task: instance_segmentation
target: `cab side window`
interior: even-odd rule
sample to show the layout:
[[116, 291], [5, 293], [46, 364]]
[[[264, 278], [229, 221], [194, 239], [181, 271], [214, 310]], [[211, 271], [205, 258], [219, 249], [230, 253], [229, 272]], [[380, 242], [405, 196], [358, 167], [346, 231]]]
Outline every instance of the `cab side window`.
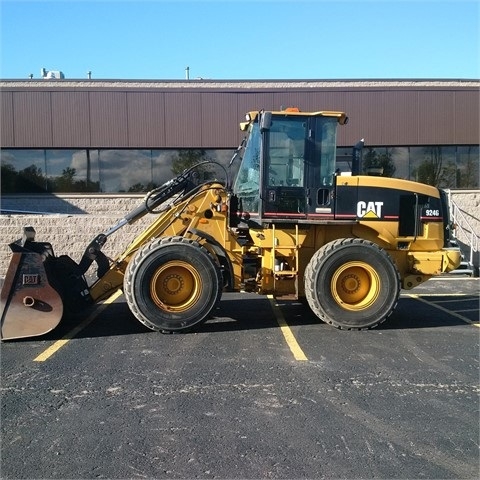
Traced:
[[288, 187], [304, 187], [304, 181], [305, 140], [306, 130], [306, 126], [303, 119], [281, 119], [279, 120], [275, 119], [272, 124], [269, 134], [269, 140], [267, 180], [267, 185], [271, 187], [285, 186]]

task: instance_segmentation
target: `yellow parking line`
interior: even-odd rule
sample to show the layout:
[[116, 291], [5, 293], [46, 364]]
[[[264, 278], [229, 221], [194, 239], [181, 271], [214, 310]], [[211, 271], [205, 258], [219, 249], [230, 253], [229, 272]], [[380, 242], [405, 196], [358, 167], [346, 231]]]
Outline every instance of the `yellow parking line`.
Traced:
[[37, 362], [41, 362], [45, 361], [49, 358], [62, 347], [66, 344], [73, 338], [82, 330], [86, 327], [109, 305], [115, 301], [122, 294], [122, 290], [118, 290], [101, 305], [98, 307], [81, 323], [64, 336], [63, 338], [57, 341], [49, 347], [36, 357], [33, 361]]
[[308, 359], [301, 348], [293, 334], [284, 317], [283, 314], [276, 304], [273, 295], [267, 295], [271, 305], [278, 324], [280, 326], [281, 330], [286, 342], [290, 349], [295, 359], [301, 361], [307, 361]]
[[[424, 297], [457, 297], [468, 296], [467, 294], [463, 293], [422, 293], [421, 296]], [[401, 296], [410, 296], [413, 294], [406, 293], [402, 293]], [[467, 298], [465, 299], [461, 299], [467, 301], [471, 299]], [[452, 300], [443, 300], [444, 302], [448, 302]], [[442, 303], [442, 300], [437, 301]]]
[[426, 300], [425, 300], [418, 295], [416, 294], [408, 294], [409, 297], [416, 299], [422, 302], [434, 307], [455, 317], [466, 323], [477, 326], [475, 322], [457, 313], [447, 309], [439, 305], [434, 302], [430, 302]]

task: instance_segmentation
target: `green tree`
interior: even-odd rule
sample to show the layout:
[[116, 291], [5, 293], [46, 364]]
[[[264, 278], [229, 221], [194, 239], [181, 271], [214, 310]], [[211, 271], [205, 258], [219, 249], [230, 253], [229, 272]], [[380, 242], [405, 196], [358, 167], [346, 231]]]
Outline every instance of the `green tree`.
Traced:
[[438, 187], [443, 188], [455, 188], [459, 183], [459, 172], [454, 161], [449, 161], [442, 169], [439, 175], [438, 183]]
[[434, 186], [439, 186], [443, 165], [442, 147], [429, 147], [425, 149], [425, 159], [412, 173], [416, 181]]
[[18, 179], [18, 173], [14, 167], [14, 166], [9, 163], [5, 162], [1, 164], [1, 192], [5, 194], [10, 193], [15, 193]]
[[478, 154], [472, 153], [472, 147], [468, 147], [468, 152], [466, 156], [466, 160], [464, 168], [457, 170], [457, 188], [479, 188], [479, 168], [480, 162], [478, 156]]
[[[187, 169], [204, 161], [208, 161], [210, 159], [204, 150], [194, 149], [184, 150], [179, 151], [177, 155], [172, 158], [172, 172], [174, 175], [178, 175]], [[207, 165], [203, 165], [194, 170], [195, 172], [201, 180], [207, 179], [210, 170]]]
[[91, 181], [83, 180], [79, 180], [74, 182], [73, 189], [72, 191], [77, 192], [100, 192], [100, 182], [98, 181], [95, 182]]
[[48, 183], [46, 178], [43, 174], [42, 169], [34, 164], [33, 164], [18, 172], [18, 179], [16, 187], [16, 192], [21, 193], [38, 193], [45, 192], [48, 187]]
[[159, 186], [154, 183], [150, 182], [146, 185], [143, 184], [139, 182], [129, 187], [128, 192], [148, 192]]
[[52, 190], [59, 192], [70, 192], [75, 191], [73, 187], [75, 182], [74, 178], [76, 175], [76, 168], [67, 167], [62, 171], [62, 175], [53, 180]]

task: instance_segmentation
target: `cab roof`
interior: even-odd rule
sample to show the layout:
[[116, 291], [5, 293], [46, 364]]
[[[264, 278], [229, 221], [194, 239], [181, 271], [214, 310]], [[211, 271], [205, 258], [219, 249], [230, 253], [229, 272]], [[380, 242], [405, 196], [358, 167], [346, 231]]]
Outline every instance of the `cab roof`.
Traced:
[[[326, 110], [322, 111], [308, 112], [300, 111], [300, 109], [296, 107], [290, 107], [283, 110], [277, 111], [271, 111], [272, 115], [277, 116], [310, 116], [314, 117], [315, 116], [332, 117], [337, 118], [338, 124], [343, 125], [348, 122], [348, 117], [344, 112], [336, 111], [328, 111]], [[262, 111], [251, 111], [247, 113], [247, 121], [250, 122], [254, 121]]]

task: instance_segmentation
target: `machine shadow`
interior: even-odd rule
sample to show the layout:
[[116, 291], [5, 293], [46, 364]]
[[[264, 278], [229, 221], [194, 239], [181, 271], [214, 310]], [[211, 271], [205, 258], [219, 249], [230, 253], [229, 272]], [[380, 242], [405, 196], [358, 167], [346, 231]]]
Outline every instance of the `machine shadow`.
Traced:
[[[375, 328], [375, 330], [401, 330], [425, 328], [447, 327], [458, 326], [464, 326], [468, 324], [455, 316], [456, 311], [454, 307], [455, 301], [461, 300], [463, 305], [470, 299], [474, 305], [476, 301], [477, 312], [472, 312], [472, 321], [474, 320], [475, 314], [478, 319], [478, 299], [474, 296], [469, 297], [463, 296], [449, 297], [449, 300], [452, 304], [451, 313], [438, 309], [431, 305], [420, 302], [413, 298], [401, 297], [394, 312], [391, 315], [384, 323]], [[317, 318], [306, 302], [294, 301], [279, 301], [277, 303], [281, 309], [289, 326], [303, 326], [317, 324], [333, 328], [327, 325]], [[438, 299], [445, 298], [439, 295]]]
[[[178, 333], [186, 335], [193, 333], [215, 333], [279, 328], [275, 314], [267, 297], [254, 294], [229, 294], [224, 296], [211, 316], [207, 321], [188, 332]], [[396, 309], [387, 321], [375, 329], [380, 331], [459, 326], [466, 326], [465, 322], [443, 310], [439, 310], [430, 305], [411, 298], [401, 297]], [[83, 329], [74, 336], [77, 338], [89, 338], [132, 335], [155, 333], [136, 320], [124, 300], [121, 299], [107, 307], [102, 313]], [[290, 327], [298, 327], [316, 325], [320, 328], [333, 328], [318, 319], [306, 303], [298, 301], [277, 299], [276, 304]], [[51, 341], [61, 339], [86, 319], [89, 313], [65, 317], [58, 327], [51, 332], [41, 337], [42, 340]], [[465, 295], [461, 299], [465, 302]]]
[[[432, 304], [425, 303], [412, 298], [401, 297], [399, 301], [396, 309], [385, 323], [376, 328], [380, 330], [412, 329], [443, 327], [468, 326], [468, 323], [455, 316], [458, 313], [455, 307], [455, 303], [460, 301], [463, 309], [466, 301], [471, 301], [474, 306], [476, 302], [476, 318], [478, 318], [478, 299], [474, 296], [465, 296], [461, 295], [448, 298], [451, 308], [438, 309], [433, 304], [437, 300], [442, 300], [446, 298], [441, 295], [433, 297], [429, 297]], [[474, 321], [474, 312], [472, 311], [471, 320]], [[465, 313], [462, 313], [462, 317], [466, 317]]]
[[[186, 332], [181, 332], [175, 335], [187, 335], [191, 333], [208, 333], [270, 328], [279, 327], [268, 299], [254, 294], [246, 294], [248, 298], [241, 294], [234, 294], [235, 298], [230, 294], [227, 298], [223, 298], [206, 322]], [[74, 336], [77, 338], [89, 338], [143, 334], [147, 333], [160, 334], [149, 329], [139, 322], [130, 311], [124, 299], [120, 299], [106, 308], [89, 324]], [[62, 338], [84, 321], [95, 310], [93, 309], [82, 314], [66, 316], [57, 328], [41, 337], [44, 340], [56, 341]]]

